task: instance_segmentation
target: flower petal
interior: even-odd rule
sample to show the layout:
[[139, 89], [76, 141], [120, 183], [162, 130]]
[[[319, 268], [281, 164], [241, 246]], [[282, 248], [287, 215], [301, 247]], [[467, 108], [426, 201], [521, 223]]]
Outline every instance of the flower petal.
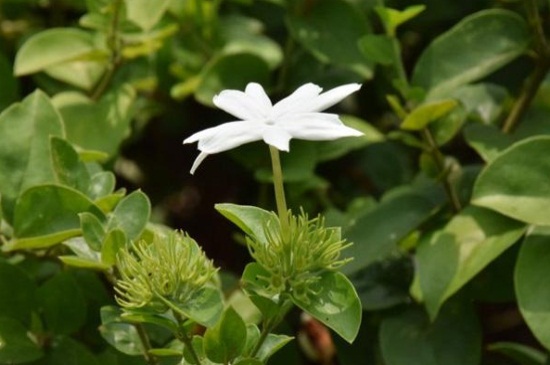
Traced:
[[265, 124], [254, 121], [237, 121], [227, 123], [198, 132], [184, 140], [184, 144], [189, 143], [198, 142], [198, 149], [205, 153], [212, 154], [228, 150], [250, 142], [262, 139]]
[[332, 140], [344, 137], [359, 136], [363, 135], [363, 133], [355, 129], [345, 126], [335, 114], [321, 113], [304, 113], [293, 116], [295, 117], [279, 121], [277, 125], [288, 132], [294, 138], [308, 140]]
[[[213, 102], [217, 107], [242, 120], [259, 120], [267, 118], [271, 111], [271, 103], [262, 87], [258, 84], [248, 84], [245, 92], [237, 90], [225, 90], [213, 97]], [[268, 104], [265, 99], [267, 99]]]
[[351, 94], [357, 91], [361, 88], [361, 84], [353, 83], [340, 86], [327, 91], [318, 96], [313, 102], [314, 105], [312, 107], [311, 112], [318, 112], [326, 109], [338, 103], [344, 99]]
[[195, 160], [190, 170], [190, 174], [194, 174], [196, 170], [202, 162], [208, 155], [207, 153], [201, 152]]
[[270, 117], [275, 120], [281, 117], [297, 113], [309, 112], [314, 105], [312, 103], [319, 95], [322, 90], [319, 86], [311, 83], [303, 85], [297, 89], [289, 96], [281, 100], [273, 106], [272, 113]]
[[292, 137], [290, 133], [284, 129], [280, 128], [276, 126], [267, 126], [264, 130], [263, 139], [266, 143], [275, 147], [279, 150], [289, 152], [289, 142]]

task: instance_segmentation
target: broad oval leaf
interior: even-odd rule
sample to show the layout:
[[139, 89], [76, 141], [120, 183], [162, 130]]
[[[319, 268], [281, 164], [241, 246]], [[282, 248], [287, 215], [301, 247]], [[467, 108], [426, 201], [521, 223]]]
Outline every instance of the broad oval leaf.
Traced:
[[276, 215], [273, 213], [254, 206], [248, 206], [225, 203], [226, 204], [216, 204], [214, 208], [225, 217], [236, 225], [247, 235], [256, 239], [260, 242], [267, 243], [267, 240], [265, 236], [265, 225], [269, 222], [278, 223]]
[[127, 14], [127, 18], [145, 31], [149, 30], [157, 24], [168, 7], [170, 3], [170, 0], [159, 0], [155, 1], [145, 0], [125, 0]]
[[484, 268], [518, 240], [525, 231], [525, 225], [487, 209], [469, 206], [455, 216], [442, 230], [435, 233], [432, 238], [421, 243], [417, 253], [417, 270], [423, 297], [429, 314], [432, 319], [436, 318], [442, 304]]
[[80, 160], [79, 156], [72, 146], [66, 140], [56, 137], [52, 137], [51, 141], [52, 163], [54, 172], [58, 183], [75, 189], [84, 193], [87, 193], [90, 185], [90, 176], [85, 164]]
[[544, 347], [550, 350], [550, 288], [547, 284], [547, 279], [550, 273], [550, 227], [537, 227], [528, 235], [522, 245], [517, 261], [515, 271], [515, 286], [519, 308], [521, 313], [532, 332]]
[[9, 293], [9, 295], [4, 294], [0, 296], [0, 312], [3, 316], [12, 318], [25, 325], [31, 324], [31, 312], [35, 309], [36, 299], [35, 294], [36, 290], [36, 286], [34, 282], [27, 273], [17, 266], [4, 262], [0, 262], [0, 293]]
[[349, 280], [342, 273], [330, 271], [322, 274], [314, 289], [316, 292], [315, 297], [308, 301], [300, 300], [292, 296], [292, 301], [302, 309], [332, 329], [346, 341], [352, 343], [357, 335], [360, 327], [362, 314], [361, 303], [353, 286]]
[[537, 136], [516, 143], [496, 157], [480, 174], [474, 186], [472, 198], [473, 204], [491, 209], [510, 217], [530, 224], [541, 225], [550, 225], [550, 185], [548, 181], [548, 173], [550, 169], [550, 136]]
[[123, 231], [129, 240], [133, 240], [137, 238], [145, 228], [150, 216], [151, 206], [148, 197], [141, 191], [137, 190], [125, 197], [118, 203], [109, 220], [108, 229], [118, 228]]
[[415, 67], [412, 78], [412, 83], [425, 89], [432, 95], [448, 92], [458, 86], [466, 84], [484, 77], [503, 66], [525, 52], [530, 42], [530, 37], [527, 25], [523, 18], [511, 11], [494, 9], [478, 12], [465, 18], [451, 29], [434, 40], [421, 56]]
[[41, 71], [49, 67], [61, 64], [61, 63], [76, 60], [80, 60], [91, 55], [97, 51], [92, 34], [88, 32], [74, 28], [55, 28], [40, 32], [30, 37], [19, 50], [16, 56], [14, 68], [14, 73], [18, 76], [25, 75]]
[[225, 364], [232, 363], [234, 359], [241, 355], [245, 347], [247, 334], [246, 326], [243, 320], [233, 308], [229, 307], [223, 314], [219, 322], [215, 326], [208, 328], [204, 336], [204, 343], [203, 343], [205, 354], [211, 361]]
[[0, 363], [5, 364], [12, 364], [29, 363], [42, 357], [43, 353], [37, 344], [30, 339], [27, 333], [28, 330], [19, 322], [13, 318], [5, 317], [0, 317], [0, 342], [2, 346], [0, 346]]

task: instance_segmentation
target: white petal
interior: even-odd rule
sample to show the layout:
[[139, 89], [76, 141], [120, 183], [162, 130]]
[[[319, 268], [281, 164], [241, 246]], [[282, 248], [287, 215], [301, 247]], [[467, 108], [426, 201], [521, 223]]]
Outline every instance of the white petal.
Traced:
[[237, 121], [227, 123], [201, 131], [185, 139], [183, 143], [192, 143], [198, 141], [198, 149], [205, 153], [212, 154], [228, 150], [239, 146], [243, 144], [262, 139], [263, 130], [266, 128], [264, 123], [252, 121]]
[[303, 85], [294, 91], [292, 94], [278, 102], [273, 107], [271, 118], [276, 119], [291, 114], [311, 111], [312, 103], [319, 95], [322, 90], [319, 86], [311, 83]]
[[326, 109], [338, 103], [345, 98], [351, 94], [357, 91], [361, 88], [361, 84], [352, 83], [354, 84], [348, 84], [337, 87], [323, 93], [316, 98], [313, 102], [314, 105], [312, 107], [311, 112], [318, 112]]
[[251, 97], [260, 105], [262, 109], [266, 111], [271, 110], [272, 106], [271, 100], [270, 100], [265, 91], [261, 85], [257, 83], [249, 83], [245, 89], [245, 93]]
[[294, 119], [288, 119], [277, 124], [280, 127], [284, 129], [294, 138], [308, 140], [332, 140], [344, 137], [359, 136], [363, 135], [363, 133], [355, 129], [346, 126], [339, 120], [337, 115], [322, 113], [304, 113], [302, 114], [296, 115]]
[[247, 92], [243, 92], [238, 90], [225, 90], [213, 97], [213, 102], [217, 107], [242, 120], [261, 120], [267, 118], [271, 111], [271, 107], [266, 107], [265, 102], [258, 89], [255, 85], [250, 88], [247, 87]]
[[284, 151], [289, 151], [289, 142], [292, 137], [286, 130], [273, 126], [269, 126], [265, 128], [263, 135], [263, 139], [266, 143], [275, 147], [279, 150]]
[[195, 160], [191, 168], [190, 173], [191, 174], [193, 175], [194, 174], [196, 170], [202, 162], [208, 155], [207, 153], [201, 152]]

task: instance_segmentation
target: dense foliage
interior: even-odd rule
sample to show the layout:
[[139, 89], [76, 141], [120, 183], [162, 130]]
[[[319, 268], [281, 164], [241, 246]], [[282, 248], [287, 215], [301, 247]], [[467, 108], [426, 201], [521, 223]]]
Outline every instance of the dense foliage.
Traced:
[[[0, 364], [94, 365], [167, 364], [342, 364], [433, 365], [550, 364], [550, 152], [549, 45], [546, 28], [550, 14], [548, 1], [524, 0], [447, 1], [423, 0], [414, 5], [402, 0], [3, 0], [0, 4]], [[230, 116], [214, 108], [213, 97], [225, 88], [243, 90], [249, 82], [261, 83], [275, 101], [309, 81], [327, 89], [347, 83], [362, 83], [361, 90], [334, 108], [345, 124], [365, 135], [324, 142], [292, 141], [290, 151], [281, 155], [287, 199], [292, 212], [288, 238], [275, 212], [270, 155], [264, 144], [256, 143], [210, 157], [192, 177], [189, 172], [197, 151], [180, 143], [194, 132], [228, 121]], [[285, 254], [309, 259], [280, 269], [277, 252], [265, 248], [280, 245]]]

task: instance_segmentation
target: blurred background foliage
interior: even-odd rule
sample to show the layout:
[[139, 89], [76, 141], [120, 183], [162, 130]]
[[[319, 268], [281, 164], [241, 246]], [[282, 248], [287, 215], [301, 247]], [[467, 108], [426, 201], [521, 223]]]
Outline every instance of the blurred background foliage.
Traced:
[[[126, 203], [151, 205], [151, 221], [187, 231], [224, 272], [231, 289], [249, 258], [242, 236], [212, 208], [215, 203], [228, 202], [274, 208], [269, 157], [260, 142], [210, 157], [193, 177], [188, 172], [196, 153], [195, 146], [181, 146], [182, 139], [197, 131], [230, 120], [230, 116], [212, 107], [212, 97], [224, 88], [243, 89], [249, 81], [260, 82], [276, 101], [307, 81], [329, 88], [353, 81], [364, 84], [359, 93], [335, 108], [345, 123], [366, 133], [363, 137], [324, 142], [293, 141], [283, 163], [290, 207], [325, 214], [330, 225], [342, 225], [346, 238], [356, 243], [347, 253], [356, 259], [344, 268], [359, 292], [364, 311], [361, 333], [352, 346], [335, 338], [336, 355], [317, 350], [313, 359], [305, 355], [303, 340], [289, 345], [270, 363], [407, 364], [546, 364], [550, 326], [527, 325], [518, 308], [519, 288], [514, 289], [514, 268], [520, 250], [517, 244], [528, 224], [549, 224], [483, 203], [484, 191], [498, 190], [498, 165], [478, 179], [480, 171], [499, 157], [502, 166], [531, 162], [549, 154], [547, 138], [525, 147], [527, 155], [500, 152], [516, 142], [548, 133], [549, 86], [544, 68], [530, 57], [536, 51], [529, 26], [533, 19], [520, 0], [423, 0], [414, 4], [401, 0], [5, 0], [0, 1], [0, 111], [23, 99], [23, 110], [52, 108], [50, 118], [63, 120], [65, 138], [82, 158], [116, 174], [116, 186], [98, 198], [115, 195], [121, 189], [141, 189], [146, 197], [129, 194]], [[5, 363], [72, 364], [141, 364], [142, 358], [122, 355], [109, 348], [98, 332], [101, 306], [113, 303], [111, 288], [100, 275], [80, 269], [65, 270], [56, 258], [65, 248], [53, 248], [55, 254], [7, 253], [0, 263], [0, 336], [18, 338], [17, 356], [4, 353]], [[17, 212], [32, 212], [31, 192], [27, 208], [11, 206], [17, 195], [2, 191], [4, 237], [22, 239], [7, 251], [23, 249], [29, 228], [17, 226]], [[533, 70], [539, 72], [536, 98], [521, 112], [522, 123], [507, 134], [499, 132]], [[517, 280], [525, 275], [529, 287], [538, 275], [528, 270], [537, 253], [526, 252]], [[311, 334], [295, 313], [289, 317], [287, 332]], [[469, 205], [474, 182], [479, 185], [478, 202], [494, 210]], [[549, 238], [542, 228], [526, 238], [535, 241]], [[32, 340], [20, 335], [30, 329], [47, 335]], [[447, 245], [445, 240], [473, 241], [472, 247]], [[519, 300], [537, 291], [539, 302], [548, 294], [532, 287]], [[56, 149], [60, 155], [71, 154], [61, 138]], [[542, 18], [549, 16], [546, 2], [539, 1]], [[113, 223], [131, 240], [131, 228]], [[152, 340], [162, 344], [165, 334], [157, 331]], [[535, 189], [534, 197], [548, 198], [548, 192]], [[547, 158], [541, 158], [536, 168], [548, 168]], [[54, 349], [46, 360], [39, 360], [48, 347]], [[8, 146], [11, 137], [5, 133], [0, 140]]]

